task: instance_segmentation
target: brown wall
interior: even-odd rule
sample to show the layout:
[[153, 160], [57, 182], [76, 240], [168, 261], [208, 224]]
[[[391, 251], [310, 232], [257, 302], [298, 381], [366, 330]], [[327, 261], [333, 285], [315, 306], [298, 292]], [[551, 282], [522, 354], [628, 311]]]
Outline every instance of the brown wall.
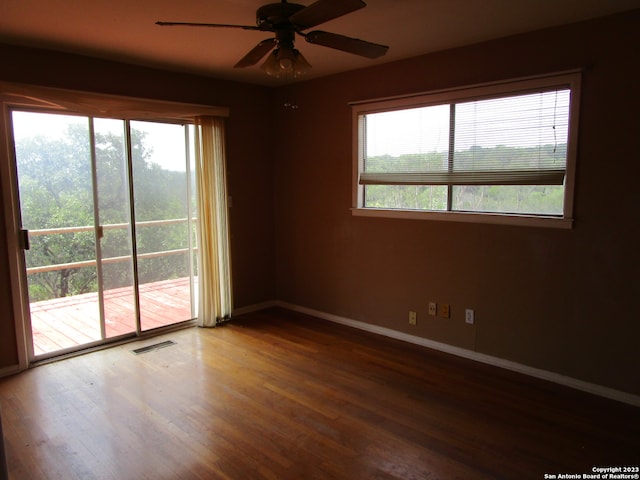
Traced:
[[[629, 14], [493, 41], [303, 83], [276, 91], [274, 110], [282, 134], [275, 148], [276, 210], [276, 275], [278, 299], [324, 312], [416, 335], [640, 395], [638, 340], [640, 332], [638, 237], [640, 215], [638, 142], [640, 11]], [[349, 101], [391, 96], [584, 67], [574, 228], [570, 230], [356, 217], [351, 216], [351, 123]], [[452, 304], [452, 319], [427, 317], [427, 303], [431, 300]], [[470, 326], [464, 323], [464, 308], [476, 309], [476, 325]], [[286, 98], [296, 98], [301, 108], [292, 112], [281, 107]], [[418, 311], [418, 326], [408, 326], [408, 310]], [[614, 167], [618, 173], [601, 169]]]
[[[234, 200], [230, 215], [233, 262], [234, 301], [236, 306], [245, 306], [273, 299], [275, 294], [273, 283], [273, 202], [272, 161], [270, 153], [270, 128], [269, 91], [265, 88], [108, 62], [89, 58], [15, 47], [0, 44], [0, 80], [123, 95], [231, 107], [228, 122], [228, 157], [229, 191]], [[10, 282], [4, 218], [0, 218], [0, 348], [0, 369], [17, 364], [14, 326], [11, 309]]]

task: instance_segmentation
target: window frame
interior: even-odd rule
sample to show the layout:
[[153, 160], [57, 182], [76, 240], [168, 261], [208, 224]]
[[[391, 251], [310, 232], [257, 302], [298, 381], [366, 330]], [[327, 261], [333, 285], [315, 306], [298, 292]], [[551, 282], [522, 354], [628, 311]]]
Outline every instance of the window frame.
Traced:
[[[577, 152], [581, 75], [580, 69], [558, 73], [445, 89], [387, 98], [351, 102], [352, 116], [352, 210], [352, 216], [447, 221], [559, 228], [573, 228], [574, 186]], [[566, 167], [564, 190], [563, 212], [562, 216], [535, 214], [491, 213], [462, 211], [435, 211], [396, 209], [388, 209], [363, 206], [364, 198], [364, 185], [358, 184], [364, 161], [364, 152], [365, 133], [362, 128], [364, 115], [370, 114], [491, 98], [506, 97], [519, 94], [533, 93], [555, 87], [570, 88], [570, 96]]]

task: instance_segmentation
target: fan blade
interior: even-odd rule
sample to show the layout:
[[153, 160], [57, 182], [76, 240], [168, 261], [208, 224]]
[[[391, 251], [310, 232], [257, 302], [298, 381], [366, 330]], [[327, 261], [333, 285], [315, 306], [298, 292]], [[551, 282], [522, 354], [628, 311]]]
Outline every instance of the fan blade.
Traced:
[[309, 28], [339, 17], [362, 8], [366, 6], [365, 2], [361, 0], [317, 0], [316, 2], [290, 16], [289, 21], [303, 29]]
[[321, 31], [314, 31], [304, 35], [307, 42], [347, 52], [369, 58], [377, 58], [384, 55], [387, 51], [389, 47], [337, 34]]
[[155, 25], [164, 26], [180, 26], [201, 27], [224, 28], [237, 28], [247, 30], [259, 30], [259, 28], [255, 26], [250, 26], [227, 24], [215, 24], [205, 23], [183, 22], [173, 22], [157, 21]]
[[262, 59], [267, 53], [273, 49], [276, 44], [276, 38], [271, 38], [262, 41], [259, 43], [236, 64], [233, 68], [242, 68], [254, 65]]

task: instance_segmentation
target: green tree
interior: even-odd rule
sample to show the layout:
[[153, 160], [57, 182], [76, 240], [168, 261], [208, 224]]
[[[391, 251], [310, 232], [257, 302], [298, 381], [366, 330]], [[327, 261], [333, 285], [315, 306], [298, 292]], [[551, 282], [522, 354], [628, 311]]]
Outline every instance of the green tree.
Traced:
[[[560, 186], [539, 186], [519, 185], [515, 186], [457, 185], [452, 187], [452, 209], [459, 211], [496, 212], [550, 214], [562, 214], [564, 189]], [[454, 170], [483, 170], [488, 162], [497, 160], [500, 168], [508, 170], [518, 168], [537, 168], [541, 165], [549, 167], [556, 165], [559, 158], [562, 163], [566, 157], [566, 145], [547, 145], [540, 147], [508, 147], [502, 145], [490, 148], [475, 146], [468, 149], [454, 152]], [[381, 185], [366, 185], [365, 190], [365, 206], [375, 208], [403, 209], [432, 211], [445, 210], [447, 206], [447, 186]], [[448, 168], [448, 160], [446, 152], [434, 152], [425, 154], [407, 154], [394, 157], [388, 155], [366, 158], [366, 171], [378, 173], [387, 172], [446, 172]]]
[[[94, 208], [91, 163], [91, 142], [88, 123], [70, 125], [62, 139], [41, 136], [27, 137], [15, 142], [23, 226], [30, 230], [85, 226], [94, 227]], [[144, 131], [132, 130], [132, 141], [135, 208], [137, 221], [186, 218], [186, 181], [184, 173], [165, 170], [150, 161], [151, 147], [145, 141]], [[130, 210], [128, 204], [128, 178], [123, 135], [102, 133], [98, 130], [94, 133], [98, 187], [99, 221], [101, 225], [128, 224], [130, 220]], [[40, 267], [93, 260], [96, 255], [95, 232], [89, 227], [87, 231], [30, 236], [31, 247], [26, 256], [27, 267]], [[97, 274], [94, 266], [30, 274], [28, 278], [31, 301], [81, 294], [97, 290]], [[162, 227], [139, 227], [137, 234], [138, 248], [140, 253], [186, 248], [188, 244], [186, 223]], [[140, 261], [140, 276], [142, 282], [188, 275], [188, 254]], [[130, 229], [125, 227], [105, 230], [101, 245], [103, 258], [131, 255]], [[131, 266], [124, 262], [104, 265], [104, 278], [107, 289], [131, 284]]]

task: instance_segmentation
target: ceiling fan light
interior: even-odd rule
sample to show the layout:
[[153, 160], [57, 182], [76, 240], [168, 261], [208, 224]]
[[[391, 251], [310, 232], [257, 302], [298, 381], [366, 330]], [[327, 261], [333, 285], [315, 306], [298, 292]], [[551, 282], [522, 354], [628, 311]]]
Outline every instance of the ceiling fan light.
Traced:
[[294, 77], [297, 77], [306, 74], [312, 67], [305, 58], [299, 51], [294, 49], [294, 56], [293, 71]]
[[298, 50], [286, 47], [282, 47], [273, 51], [267, 58], [261, 67], [268, 75], [278, 78], [282, 76], [287, 76], [298, 77], [308, 72], [311, 66], [301, 53]]
[[295, 49], [285, 46], [281, 46], [277, 51], [278, 64], [281, 69], [285, 71], [291, 72], [293, 68], [295, 57]]
[[277, 78], [280, 76], [281, 72], [280, 66], [278, 61], [277, 50], [273, 50], [275, 51], [271, 52], [265, 61], [261, 66], [261, 67], [268, 75], [273, 76]]
[[281, 70], [287, 71], [291, 71], [293, 68], [293, 60], [290, 58], [283, 58], [278, 60], [278, 63]]

